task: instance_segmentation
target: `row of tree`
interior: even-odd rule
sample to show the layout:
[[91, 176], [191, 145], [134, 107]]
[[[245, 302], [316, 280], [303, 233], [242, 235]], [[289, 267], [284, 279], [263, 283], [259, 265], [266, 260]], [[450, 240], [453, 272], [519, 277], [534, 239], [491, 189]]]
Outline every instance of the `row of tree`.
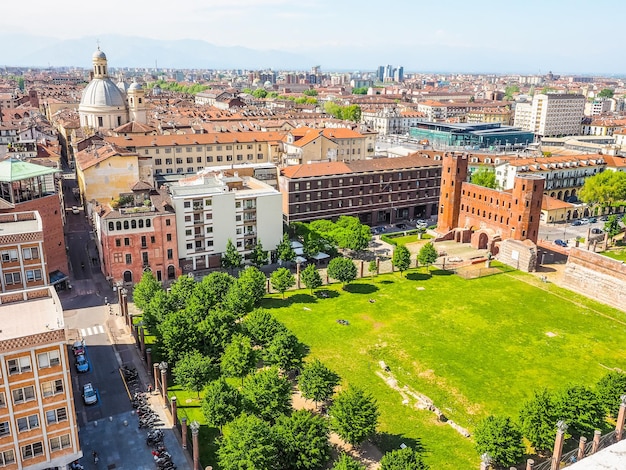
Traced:
[[294, 222], [290, 226], [290, 230], [298, 239], [302, 241], [304, 253], [308, 256], [313, 256], [320, 252], [324, 252], [333, 256], [337, 254], [337, 248], [355, 251], [361, 251], [368, 247], [372, 237], [369, 226], [362, 224], [357, 217], [347, 216], [340, 216], [335, 223], [329, 220], [318, 220], [307, 223]]
[[611, 371], [600, 379], [594, 388], [580, 385], [572, 385], [557, 393], [543, 389], [535, 392], [532, 398], [524, 403], [519, 413], [519, 424], [509, 417], [499, 416], [489, 416], [478, 424], [474, 434], [477, 450], [481, 455], [487, 452], [495, 464], [507, 467], [514, 465], [522, 460], [526, 449], [522, 438], [527, 440], [537, 453], [549, 453], [553, 448], [556, 435], [556, 425], [560, 419], [568, 425], [566, 437], [592, 437], [595, 430], [605, 428], [607, 417], [616, 416], [621, 403], [621, 396], [626, 394], [626, 374], [615, 371]]
[[361, 110], [360, 106], [356, 105], [350, 105], [342, 106], [332, 101], [327, 101], [324, 105], [324, 109], [325, 113], [330, 115], [338, 119], [351, 121], [355, 122], [359, 122], [361, 117]]
[[[428, 242], [422, 246], [416, 257], [417, 266], [422, 265], [427, 267], [427, 269], [438, 259], [438, 253], [432, 242]], [[409, 250], [403, 245], [398, 245], [394, 250], [392, 257], [392, 265], [402, 273], [409, 268], [411, 263]]]

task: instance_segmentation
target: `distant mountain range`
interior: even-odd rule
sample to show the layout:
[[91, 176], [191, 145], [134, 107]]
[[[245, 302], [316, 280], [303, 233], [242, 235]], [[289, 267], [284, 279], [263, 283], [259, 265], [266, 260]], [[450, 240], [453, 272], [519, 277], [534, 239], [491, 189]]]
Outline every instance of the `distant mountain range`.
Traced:
[[75, 66], [86, 68], [91, 68], [91, 56], [99, 40], [101, 49], [107, 54], [110, 67], [125, 67], [154, 68], [155, 64], [160, 68], [236, 69], [308, 69], [314, 65], [313, 61], [301, 55], [275, 50], [259, 50], [243, 47], [231, 47], [217, 46], [201, 40], [184, 39], [180, 40], [159, 40], [137, 37], [114, 35], [63, 40], [47, 37], [40, 37], [28, 35], [13, 35], [0, 34], [0, 40], [3, 45], [0, 55], [0, 66], [47, 67]]

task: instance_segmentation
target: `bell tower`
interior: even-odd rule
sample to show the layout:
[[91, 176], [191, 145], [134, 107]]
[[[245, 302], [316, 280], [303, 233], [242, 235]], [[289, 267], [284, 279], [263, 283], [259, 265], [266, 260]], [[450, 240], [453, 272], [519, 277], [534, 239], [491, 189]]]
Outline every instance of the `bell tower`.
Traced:
[[97, 49], [92, 56], [93, 70], [93, 78], [98, 79], [102, 79], [108, 77], [108, 70], [107, 59], [105, 53], [101, 51], [99, 45]]
[[468, 170], [468, 160], [467, 155], [445, 154], [442, 160], [443, 166], [442, 171], [437, 231], [443, 234], [457, 227], [460, 209], [462, 183], [467, 180]]
[[127, 93], [128, 97], [129, 115], [130, 121], [146, 124], [147, 122], [147, 108], [145, 100], [145, 92], [142, 86], [141, 86], [135, 79], [128, 89]]

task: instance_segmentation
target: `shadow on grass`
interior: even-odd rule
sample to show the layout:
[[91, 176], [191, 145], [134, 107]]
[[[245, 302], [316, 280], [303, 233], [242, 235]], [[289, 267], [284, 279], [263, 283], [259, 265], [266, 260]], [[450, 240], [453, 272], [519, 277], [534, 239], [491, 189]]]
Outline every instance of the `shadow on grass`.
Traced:
[[264, 298], [261, 302], [261, 307], [269, 309], [275, 308], [279, 308], [288, 307], [295, 304], [308, 304], [317, 302], [316, 296], [302, 293], [298, 293], [293, 295], [287, 296], [283, 299], [279, 297], [275, 298]]
[[389, 285], [387, 284], [392, 284], [396, 281], [390, 280], [386, 279], [388, 280], [384, 280], [380, 281], [380, 284]]
[[350, 293], [359, 294], [371, 294], [379, 290], [375, 285], [369, 284], [355, 283], [357, 284], [349, 284], [344, 287], [344, 290]]
[[418, 281], [427, 280], [433, 277], [429, 274], [421, 272], [411, 272], [406, 274], [406, 279], [413, 281]]
[[431, 275], [436, 276], [449, 276], [454, 274], [452, 271], [440, 269], [435, 269], [430, 271]]
[[334, 290], [325, 289], [321, 289], [316, 291], [315, 292], [315, 296], [319, 299], [335, 298], [339, 297], [340, 293]]
[[384, 432], [380, 432], [373, 440], [373, 442], [383, 454], [390, 451], [401, 449], [401, 443], [421, 454], [427, 454], [429, 451], [423, 444], [419, 438], [411, 438], [397, 434], [392, 434]]

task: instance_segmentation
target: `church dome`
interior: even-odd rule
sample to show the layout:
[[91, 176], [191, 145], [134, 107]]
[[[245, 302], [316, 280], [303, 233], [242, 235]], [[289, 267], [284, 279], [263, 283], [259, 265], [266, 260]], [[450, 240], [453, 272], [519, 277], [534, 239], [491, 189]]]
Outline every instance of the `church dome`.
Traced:
[[142, 89], [142, 85], [135, 81], [129, 86], [128, 90], [131, 91], [143, 90]]
[[92, 57], [92, 59], [105, 59], [106, 61], [106, 57], [105, 53], [98, 48], [93, 54]]
[[84, 90], [81, 99], [80, 106], [93, 107], [125, 107], [126, 103], [125, 98], [121, 90], [108, 78], [103, 78], [101, 79], [93, 79]]
[[127, 92], [129, 88], [129, 84], [126, 82], [122, 80], [121, 80], [115, 85], [124, 93], [126, 93]]

